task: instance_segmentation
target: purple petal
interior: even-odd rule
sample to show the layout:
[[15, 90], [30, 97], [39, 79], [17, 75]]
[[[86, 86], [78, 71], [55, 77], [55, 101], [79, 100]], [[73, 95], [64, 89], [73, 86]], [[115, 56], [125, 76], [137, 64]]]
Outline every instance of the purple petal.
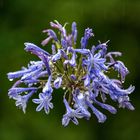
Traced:
[[69, 123], [70, 121], [70, 117], [69, 119], [68, 117], [64, 115], [62, 119], [62, 124], [65, 128]]
[[43, 31], [44, 33], [47, 32], [48, 36], [52, 38], [57, 42], [58, 40], [56, 35], [54, 31], [50, 29]]
[[77, 36], [77, 31], [76, 22], [73, 22], [72, 25], [72, 35], [74, 40], [74, 44], [76, 44]]
[[28, 42], [24, 43], [25, 47], [26, 45], [25, 50], [30, 52], [38, 56], [42, 55], [43, 54], [49, 56], [47, 55], [51, 55], [49, 53], [35, 45], [36, 44], [30, 43], [26, 43]]
[[90, 86], [90, 78], [88, 74], [87, 73], [86, 78], [84, 81], [84, 86], [86, 87]]
[[44, 106], [44, 103], [42, 102], [37, 106], [36, 111], [38, 112], [42, 110]]
[[54, 62], [60, 59], [61, 57], [61, 50], [57, 50], [59, 51], [54, 55], [52, 57], [52, 61], [54, 61]]
[[54, 86], [56, 89], [60, 88], [62, 81], [62, 77], [58, 77], [54, 82]]
[[43, 46], [47, 45], [48, 43], [52, 38], [50, 35], [49, 37], [42, 41], [41, 44]]
[[86, 28], [88, 29], [85, 29], [84, 37], [81, 38], [81, 47], [82, 49], [86, 48], [88, 40], [90, 40], [88, 39], [94, 35], [92, 32], [92, 29]]
[[125, 77], [129, 72], [127, 68], [125, 66], [123, 62], [119, 61], [117, 61], [114, 66], [115, 70], [117, 70], [121, 75], [121, 81], [123, 81], [124, 83]]
[[50, 75], [46, 84], [43, 89], [43, 93], [50, 93], [48, 94], [52, 93], [53, 89], [52, 90], [51, 84], [52, 76]]
[[100, 102], [94, 99], [94, 102], [103, 108], [107, 110], [113, 114], [116, 114], [117, 112], [117, 111], [113, 106], [106, 104]]
[[106, 120], [107, 119], [105, 115], [94, 107], [94, 106], [88, 101], [86, 102], [88, 106], [92, 109], [93, 112], [96, 116], [98, 119], [99, 124], [100, 123], [104, 123]]
[[74, 51], [80, 53], [84, 55], [89, 55], [90, 52], [89, 49], [74, 49]]

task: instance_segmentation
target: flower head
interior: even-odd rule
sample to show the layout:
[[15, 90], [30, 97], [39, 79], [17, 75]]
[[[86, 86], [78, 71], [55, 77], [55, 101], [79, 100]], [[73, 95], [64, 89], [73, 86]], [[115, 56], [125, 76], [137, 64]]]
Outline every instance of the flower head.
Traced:
[[42, 110], [44, 108], [45, 113], [48, 114], [49, 114], [51, 108], [52, 110], [53, 108], [53, 104], [51, 103], [52, 97], [51, 95], [44, 93], [40, 93], [39, 95], [39, 99], [33, 99], [33, 101], [35, 104], [39, 104], [36, 109], [37, 112]]
[[16, 100], [16, 107], [17, 105], [20, 109], [21, 107], [24, 113], [26, 112], [27, 103], [29, 99], [35, 91], [33, 90], [26, 95], [20, 96], [22, 95], [18, 95], [12, 98], [15, 100]]
[[[39, 94], [39, 98], [33, 99], [33, 103], [38, 104], [36, 111], [40, 111], [44, 108], [45, 113], [49, 115], [50, 109], [53, 109], [52, 96], [53, 91], [60, 88], [64, 90], [64, 97], [63, 101], [66, 108], [66, 112], [63, 116], [62, 121], [62, 126], [67, 126], [71, 120], [74, 124], [78, 125], [78, 119], [83, 118], [89, 120], [91, 116], [91, 111], [95, 115], [99, 123], [106, 122], [107, 116], [100, 111], [100, 108], [104, 109], [108, 111], [113, 114], [116, 114], [117, 110], [113, 106], [106, 103], [107, 99], [110, 98], [115, 102], [117, 102], [119, 107], [126, 108], [130, 110], [134, 110], [133, 106], [130, 102], [129, 95], [134, 91], [135, 87], [131, 86], [126, 89], [123, 88], [123, 84], [126, 76], [129, 72], [127, 68], [122, 61], [116, 60], [116, 57], [123, 55], [119, 52], [108, 52], [108, 41], [104, 43], [100, 43], [96, 45], [93, 45], [91, 49], [89, 49], [88, 44], [89, 39], [95, 35], [90, 28], [85, 29], [84, 35], [81, 39], [81, 48], [76, 47], [77, 37], [78, 32], [76, 22], [73, 22], [71, 28], [71, 33], [67, 33], [66, 28], [66, 23], [63, 27], [58, 21], [50, 22], [51, 27], [58, 30], [59, 34], [58, 34], [52, 29], [46, 29], [42, 32], [47, 33], [47, 38], [42, 41], [42, 46], [48, 45], [48, 42], [52, 41], [52, 53], [49, 53], [45, 50], [39, 47], [32, 43], [25, 43], [25, 51], [30, 52], [40, 58], [40, 61], [30, 61], [27, 67], [23, 67], [21, 70], [14, 72], [8, 72], [8, 79], [11, 81], [15, 79], [18, 79], [13, 86], [9, 89], [8, 96], [16, 101], [16, 106], [20, 107], [25, 112], [29, 100], [33, 94]], [[109, 74], [112, 70], [116, 71], [122, 76], [117, 79], [109, 77]], [[99, 109], [96, 108], [98, 105]]]
[[66, 113], [67, 114], [63, 115], [62, 121], [62, 125], [67, 126], [69, 124], [70, 120], [75, 124], [78, 125], [78, 121], [77, 118], [82, 118], [83, 116], [79, 109], [74, 110], [74, 109], [71, 108], [65, 98], [64, 97], [64, 102], [66, 109]]

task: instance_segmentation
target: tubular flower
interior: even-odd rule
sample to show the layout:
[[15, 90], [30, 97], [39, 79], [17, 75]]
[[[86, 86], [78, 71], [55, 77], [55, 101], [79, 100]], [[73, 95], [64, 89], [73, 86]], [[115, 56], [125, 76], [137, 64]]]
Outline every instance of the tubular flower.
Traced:
[[[67, 126], [71, 120], [74, 124], [78, 125], [78, 119], [83, 118], [89, 120], [93, 113], [97, 118], [99, 123], [106, 122], [107, 116], [101, 112], [99, 108], [105, 109], [106, 110], [113, 114], [114, 114], [118, 111], [114, 107], [105, 102], [110, 98], [115, 102], [122, 108], [126, 108], [130, 110], [134, 110], [133, 106], [130, 102], [129, 94], [130, 94], [134, 91], [135, 87], [131, 85], [129, 88], [125, 89], [124, 90], [123, 85], [126, 76], [129, 72], [124, 63], [118, 60], [115, 60], [117, 56], [121, 56], [121, 52], [108, 52], [107, 49], [108, 45], [107, 44], [108, 41], [104, 43], [100, 43], [95, 46], [94, 44], [91, 49], [87, 48], [89, 39], [94, 36], [92, 29], [86, 28], [84, 35], [81, 39], [81, 47], [76, 48], [77, 34], [77, 26], [75, 22], [72, 23], [71, 34], [67, 34], [66, 29], [66, 24], [63, 26], [57, 21], [53, 22], [50, 22], [50, 26], [54, 29], [59, 31], [59, 34], [55, 33], [52, 29], [47, 29], [42, 32], [47, 33], [47, 38], [43, 40], [41, 44], [44, 46], [48, 44], [48, 42], [52, 41], [52, 53], [49, 53], [43, 49], [31, 43], [25, 42], [25, 51], [30, 52], [35, 55], [41, 60], [37, 61], [30, 61], [27, 67], [23, 67], [21, 70], [14, 72], [8, 72], [8, 79], [11, 81], [15, 79], [19, 79], [15, 83], [9, 90], [8, 94], [9, 98], [16, 100], [16, 106], [21, 107], [24, 113], [25, 113], [28, 101], [32, 98], [34, 94], [39, 94], [38, 97], [40, 98], [32, 99], [33, 103], [38, 104], [36, 111], [40, 111], [44, 108], [45, 113], [49, 115], [50, 109], [53, 109], [52, 96], [53, 91], [60, 88], [64, 90], [63, 102], [66, 108], [66, 112], [62, 118], [62, 126]], [[109, 78], [109, 74], [112, 70], [116, 71], [121, 76], [116, 79], [117, 75], [113, 78]], [[100, 106], [97, 110], [96, 106]]]

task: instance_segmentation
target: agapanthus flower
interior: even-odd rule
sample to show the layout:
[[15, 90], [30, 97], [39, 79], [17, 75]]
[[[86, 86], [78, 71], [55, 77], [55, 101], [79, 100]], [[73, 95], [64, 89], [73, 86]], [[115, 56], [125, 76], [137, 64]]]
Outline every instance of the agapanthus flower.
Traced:
[[[47, 29], [42, 32], [47, 33], [47, 38], [43, 40], [41, 44], [44, 46], [48, 44], [52, 40], [52, 53], [48, 53], [46, 50], [39, 47], [32, 43], [25, 42], [25, 51], [30, 52], [35, 55], [41, 60], [37, 61], [30, 61], [27, 67], [23, 67], [20, 71], [12, 72], [8, 73], [8, 77], [11, 82], [15, 79], [19, 79], [15, 83], [9, 90], [8, 94], [10, 98], [16, 100], [16, 106], [21, 107], [24, 113], [25, 113], [28, 101], [32, 98], [34, 94], [38, 94], [38, 98], [32, 99], [33, 103], [38, 104], [36, 111], [40, 111], [44, 108], [45, 113], [49, 115], [50, 109], [53, 109], [53, 105], [52, 101], [55, 94], [54, 90], [61, 88], [64, 92], [63, 101], [66, 108], [66, 112], [62, 118], [62, 126], [67, 126], [71, 120], [74, 124], [78, 125], [78, 119], [83, 118], [89, 120], [92, 116], [91, 112], [95, 115], [99, 123], [102, 123], [106, 121], [107, 117], [104, 113], [101, 112], [99, 108], [105, 109], [106, 110], [113, 114], [114, 114], [118, 111], [113, 106], [106, 103], [108, 98], [110, 98], [115, 102], [117, 102], [118, 106], [122, 108], [127, 108], [131, 110], [135, 110], [133, 106], [130, 102], [129, 94], [133, 92], [135, 87], [131, 85], [126, 89], [123, 88], [123, 84], [126, 76], [129, 72], [128, 70], [122, 61], [116, 60], [116, 56], [121, 56], [121, 52], [107, 52], [108, 45], [108, 41], [104, 43], [100, 43], [96, 45], [93, 45], [89, 50], [88, 40], [94, 36], [93, 30], [89, 28], [85, 29], [84, 35], [81, 39], [81, 46], [77, 48], [77, 27], [76, 22], [72, 22], [71, 33], [69, 34], [67, 33], [66, 28], [66, 24], [63, 26], [57, 21], [53, 22], [49, 22], [51, 27], [58, 30], [59, 34], [55, 33], [52, 29]], [[114, 78], [109, 78], [109, 74], [112, 70], [117, 71], [117, 75], [121, 76], [117, 78], [114, 74]], [[98, 109], [96, 108], [98, 105]]]

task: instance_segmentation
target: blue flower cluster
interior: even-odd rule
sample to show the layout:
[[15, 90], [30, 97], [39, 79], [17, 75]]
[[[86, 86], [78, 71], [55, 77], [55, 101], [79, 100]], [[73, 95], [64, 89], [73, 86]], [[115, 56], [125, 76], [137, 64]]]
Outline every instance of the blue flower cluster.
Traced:
[[[16, 101], [16, 106], [20, 107], [25, 114], [27, 103], [33, 94], [39, 94], [39, 98], [31, 100], [37, 105], [36, 111], [41, 111], [43, 108], [47, 115], [53, 107], [52, 98], [53, 90], [60, 88], [64, 90], [63, 102], [66, 108], [66, 112], [63, 116], [62, 121], [62, 126], [67, 126], [71, 120], [77, 126], [78, 122], [77, 118], [84, 118], [88, 120], [91, 116], [90, 109], [97, 118], [98, 122], [102, 123], [106, 121], [107, 116], [97, 109], [96, 106], [98, 106], [109, 111], [110, 113], [114, 114], [118, 111], [114, 107], [106, 103], [107, 98], [111, 97], [110, 98], [114, 101], [118, 103], [119, 107], [126, 108], [134, 110], [133, 106], [130, 102], [129, 96], [134, 90], [134, 86], [130, 86], [127, 90], [123, 88], [123, 84], [125, 80], [125, 76], [129, 73], [123, 62], [114, 59], [116, 58], [114, 57], [121, 56], [121, 52], [107, 52], [108, 42], [100, 43], [96, 46], [93, 45], [91, 49], [87, 48], [89, 39], [94, 36], [92, 29], [85, 29], [84, 36], [81, 38], [80, 47], [76, 49], [77, 33], [77, 29], [75, 21], [72, 24], [71, 34], [68, 34], [64, 26], [62, 26], [59, 22], [55, 21], [56, 22], [50, 22], [50, 26], [55, 29], [58, 29], [59, 34], [58, 35], [51, 29], [47, 29], [42, 32], [47, 33], [47, 38], [40, 43], [44, 46], [48, 44], [48, 42], [52, 41], [52, 52], [51, 54], [37, 46], [31, 43], [25, 43], [25, 51], [30, 52], [34, 54], [40, 58], [40, 61], [31, 61], [27, 67], [23, 67], [20, 71], [12, 72], [8, 73], [8, 77], [11, 81], [18, 78], [17, 82], [10, 88], [8, 93], [9, 97]], [[116, 79], [117, 75], [113, 78], [109, 78], [109, 74], [112, 70], [116, 71], [121, 77]]]

